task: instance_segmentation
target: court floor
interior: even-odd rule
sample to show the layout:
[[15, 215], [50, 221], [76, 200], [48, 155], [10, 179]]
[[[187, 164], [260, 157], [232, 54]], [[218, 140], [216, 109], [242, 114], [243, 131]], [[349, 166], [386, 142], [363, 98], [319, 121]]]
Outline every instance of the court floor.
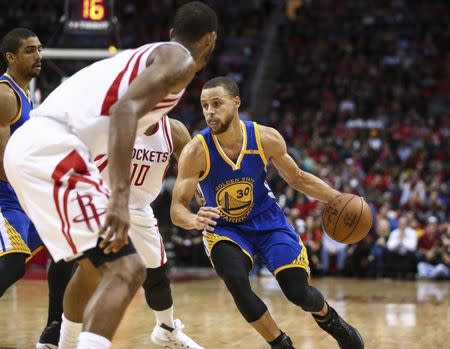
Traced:
[[[312, 283], [321, 290], [329, 301], [345, 319], [358, 328], [364, 337], [367, 349], [450, 349], [450, 282], [371, 280], [362, 280], [326, 278], [313, 280]], [[236, 348], [247, 349], [269, 348], [252, 328], [246, 324], [237, 311], [230, 296], [219, 279], [214, 278], [208, 280], [180, 282], [172, 284], [175, 303], [175, 313], [186, 325], [185, 331], [208, 349]], [[0, 348], [32, 349], [46, 320], [47, 292], [46, 282], [23, 280], [8, 291], [0, 301]], [[336, 343], [314, 323], [310, 315], [286, 301], [272, 276], [252, 280], [255, 290], [268, 306], [281, 329], [290, 335], [298, 349], [319, 349], [338, 348]], [[113, 341], [113, 349], [132, 349], [158, 348], [149, 341], [149, 334], [154, 325], [154, 317], [145, 304], [144, 294], [140, 290], [127, 312]]]

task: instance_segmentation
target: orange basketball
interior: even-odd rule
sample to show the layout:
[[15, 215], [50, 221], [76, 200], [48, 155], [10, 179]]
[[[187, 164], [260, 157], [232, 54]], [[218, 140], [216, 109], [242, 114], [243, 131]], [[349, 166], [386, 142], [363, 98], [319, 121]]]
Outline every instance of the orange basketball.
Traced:
[[324, 230], [331, 238], [339, 242], [350, 244], [361, 241], [368, 233], [372, 224], [372, 214], [370, 208], [363, 198], [357, 196], [352, 194], [345, 193], [339, 195], [330, 201], [326, 206], [323, 211], [322, 217]]

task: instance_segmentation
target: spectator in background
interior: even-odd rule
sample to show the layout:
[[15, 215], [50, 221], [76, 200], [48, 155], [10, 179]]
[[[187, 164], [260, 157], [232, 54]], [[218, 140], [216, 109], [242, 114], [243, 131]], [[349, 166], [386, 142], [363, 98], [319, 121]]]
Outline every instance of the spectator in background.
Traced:
[[424, 233], [420, 238], [418, 243], [419, 249], [418, 254], [419, 260], [430, 264], [435, 265], [439, 263], [440, 253], [439, 249], [441, 244], [441, 240], [440, 235], [438, 231], [438, 219], [434, 216], [430, 216], [427, 221], [427, 224], [425, 228]]
[[418, 241], [416, 231], [407, 225], [407, 217], [400, 217], [399, 222], [399, 227], [391, 232], [387, 241], [386, 265], [390, 273], [410, 274], [415, 272], [416, 266], [416, 257], [415, 253], [417, 248]]
[[321, 257], [320, 259], [322, 268], [325, 275], [331, 274], [330, 264], [331, 259], [334, 259], [336, 268], [338, 275], [342, 275], [344, 269], [346, 256], [346, 245], [338, 242], [330, 238], [327, 234], [323, 234], [322, 238], [322, 242]]
[[434, 255], [434, 259], [430, 262], [423, 261], [419, 262], [417, 267], [418, 271], [418, 278], [425, 279], [450, 279], [450, 224], [446, 224], [444, 233], [441, 238], [436, 244]]
[[321, 262], [320, 257], [322, 246], [322, 231], [320, 227], [320, 220], [316, 219], [312, 215], [308, 215], [306, 218], [304, 231], [300, 235], [303, 242], [307, 249], [308, 256], [311, 270], [314, 275], [322, 274], [322, 266]]

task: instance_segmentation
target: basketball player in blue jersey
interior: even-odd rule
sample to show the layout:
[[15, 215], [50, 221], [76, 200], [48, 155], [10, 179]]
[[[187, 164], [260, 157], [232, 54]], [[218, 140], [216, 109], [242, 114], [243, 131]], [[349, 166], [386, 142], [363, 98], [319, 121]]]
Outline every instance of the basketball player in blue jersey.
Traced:
[[[266, 164], [271, 161], [285, 181], [293, 188], [324, 203], [328, 202], [339, 193], [317, 177], [302, 171], [288, 154], [286, 144], [279, 132], [274, 129], [251, 122], [239, 120], [238, 111], [240, 104], [239, 91], [235, 82], [229, 78], [219, 77], [206, 82], [201, 94], [201, 104], [208, 127], [193, 139], [184, 149], [179, 160], [178, 175], [173, 191], [171, 215], [174, 224], [186, 229], [203, 229], [205, 246], [217, 273], [224, 281], [242, 315], [274, 349], [294, 349], [291, 339], [279, 329], [263, 302], [251, 289], [248, 275], [252, 268], [254, 256], [258, 256], [275, 276], [285, 296], [293, 303], [310, 313], [319, 326], [336, 339], [342, 349], [364, 349], [363, 341], [357, 330], [344, 321], [326, 301], [317, 289], [308, 284], [309, 266], [306, 249], [284, 215], [266, 181]], [[188, 209], [198, 184], [207, 203], [195, 214]]]
[[[41, 248], [42, 244], [33, 224], [23, 211], [13, 189], [7, 180], [3, 166], [3, 155], [5, 146], [10, 136], [29, 119], [29, 114], [32, 108], [30, 93], [28, 89], [31, 80], [39, 75], [41, 68], [41, 44], [36, 34], [25, 28], [16, 28], [7, 33], [3, 38], [1, 44], [1, 63], [4, 65], [0, 68], [3, 73], [0, 77], [0, 152], [2, 160], [0, 166], [0, 298], [7, 289], [24, 275], [26, 261]], [[43, 341], [47, 342], [43, 348], [52, 348], [48, 342], [48, 334], [50, 329], [59, 337], [59, 324], [62, 312], [62, 303], [65, 287], [71, 276], [72, 263], [52, 263], [49, 268], [48, 279], [50, 292], [49, 297], [48, 322]]]

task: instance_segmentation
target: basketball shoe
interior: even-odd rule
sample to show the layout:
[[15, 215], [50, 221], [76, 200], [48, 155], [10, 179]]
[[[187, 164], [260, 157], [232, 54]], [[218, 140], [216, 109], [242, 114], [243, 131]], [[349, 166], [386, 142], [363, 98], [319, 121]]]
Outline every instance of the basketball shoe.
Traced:
[[271, 345], [271, 349], [295, 349], [295, 348], [291, 339], [284, 333], [283, 332], [281, 336], [278, 340], [277, 338], [277, 343]]
[[157, 324], [154, 329], [151, 335], [151, 341], [156, 344], [161, 346], [170, 348], [175, 349], [205, 349], [199, 345], [188, 336], [183, 333], [184, 325], [178, 318], [174, 322], [175, 328], [172, 329], [164, 324]]
[[337, 313], [332, 307], [328, 305], [329, 310], [327, 315], [323, 317], [313, 314], [312, 314], [319, 327], [331, 335], [338, 343], [341, 349], [364, 349], [364, 343], [362, 338], [358, 331], [341, 318]]
[[58, 344], [60, 336], [60, 333], [61, 323], [54, 320], [51, 324], [44, 329], [39, 339], [39, 341], [36, 345], [36, 349], [58, 349]]

